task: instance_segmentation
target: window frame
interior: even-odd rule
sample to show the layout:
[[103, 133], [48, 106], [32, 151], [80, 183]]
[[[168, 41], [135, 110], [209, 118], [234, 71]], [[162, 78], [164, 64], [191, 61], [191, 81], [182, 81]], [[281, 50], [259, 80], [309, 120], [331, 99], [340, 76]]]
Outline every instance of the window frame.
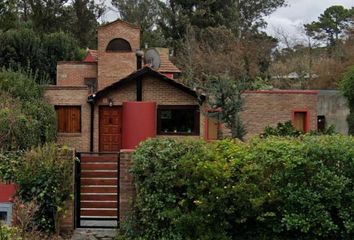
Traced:
[[[73, 135], [77, 134], [81, 134], [82, 132], [82, 106], [80, 105], [56, 105], [54, 106], [55, 108], [57, 120], [57, 130], [58, 134], [73, 134]], [[76, 132], [68, 132], [67, 129], [63, 132], [64, 131], [59, 131], [59, 120], [57, 110], [59, 108], [71, 108], [69, 107], [74, 108], [78, 108], [79, 110], [80, 115], [79, 118], [79, 128], [80, 130]]]
[[[200, 109], [199, 105], [158, 105], [157, 110], [157, 126], [156, 131], [157, 129], [157, 135], [179, 136], [199, 136], [200, 134]], [[190, 132], [192, 133], [180, 132], [175, 133], [173, 132], [167, 132], [162, 131], [161, 126], [161, 111], [164, 110], [194, 110], [194, 119], [195, 131]]]
[[[130, 42], [123, 38], [115, 38], [111, 40], [110, 40], [106, 47], [105, 51], [108, 52], [115, 53], [119, 52], [124, 53], [128, 53], [133, 51], [131, 46]], [[112, 43], [112, 42], [117, 41], [117, 40], [122, 41], [125, 43], [127, 43], [129, 47], [129, 49], [109, 49], [109, 48]]]

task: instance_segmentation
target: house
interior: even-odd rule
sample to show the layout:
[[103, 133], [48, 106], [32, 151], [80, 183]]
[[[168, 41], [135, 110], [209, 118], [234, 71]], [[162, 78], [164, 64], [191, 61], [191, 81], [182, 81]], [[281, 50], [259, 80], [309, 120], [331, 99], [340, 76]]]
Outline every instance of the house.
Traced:
[[[216, 119], [208, 114], [209, 109], [204, 96], [200, 96], [197, 92], [180, 83], [175, 77], [181, 72], [169, 59], [168, 49], [157, 48], [144, 51], [139, 50], [140, 44], [140, 29], [134, 25], [118, 20], [98, 28], [98, 50], [88, 49], [86, 57], [81, 61], [57, 62], [57, 80], [55, 85], [45, 87], [45, 97], [55, 108], [57, 114], [58, 142], [76, 149], [80, 160], [75, 172], [75, 204], [71, 201], [72, 214], [68, 214], [65, 219], [69, 228], [91, 226], [99, 221], [103, 224], [94, 226], [115, 227], [128, 216], [135, 195], [133, 180], [129, 170], [132, 163], [132, 151], [141, 141], [151, 137], [197, 138], [213, 140], [230, 135], [230, 131]], [[306, 132], [317, 129], [319, 120], [324, 121], [328, 116], [328, 123], [335, 122], [338, 109], [346, 108], [342, 98], [332, 94], [321, 95], [320, 91], [292, 90], [272, 90], [270, 91], [249, 91], [244, 93], [244, 110], [241, 116], [247, 131], [246, 139], [263, 132], [266, 126], [274, 126], [278, 123], [291, 120], [297, 129]], [[336, 105], [324, 104], [334, 98], [338, 100]], [[347, 111], [341, 111], [343, 119]]]
[[203, 101], [194, 90], [187, 87], [175, 80], [174, 76], [180, 73], [179, 69], [170, 62], [167, 49], [155, 49], [159, 56], [160, 64], [156, 69], [142, 63], [140, 47], [140, 28], [120, 20], [113, 22], [98, 28], [98, 50], [89, 50], [87, 55], [83, 61], [73, 62], [57, 62], [57, 78], [56, 85], [46, 87], [45, 95], [49, 102], [55, 106], [58, 122], [58, 143], [64, 143], [82, 152], [116, 152], [121, 149], [134, 148], [140, 141], [149, 137], [169, 136], [178, 137], [205, 137], [205, 119], [201, 105]]
[[[45, 95], [49, 102], [55, 106], [58, 122], [58, 142], [66, 144], [81, 152], [117, 152], [121, 149], [132, 149], [141, 141], [149, 137], [190, 137], [211, 140], [230, 135], [229, 130], [212, 117], [207, 117], [208, 109], [203, 97], [198, 95], [195, 91], [178, 82], [174, 77], [180, 73], [179, 69], [170, 62], [168, 49], [158, 48], [154, 49], [159, 59], [158, 66], [154, 66], [143, 56], [144, 52], [140, 51], [140, 29], [133, 24], [118, 20], [98, 28], [98, 50], [87, 50], [87, 55], [82, 61], [58, 62], [57, 67], [57, 78], [56, 85], [46, 87]], [[337, 123], [334, 111], [338, 110], [338, 106], [333, 109], [325, 109], [323, 104], [325, 100], [321, 91], [293, 90], [271, 90], [267, 91], [249, 91], [244, 94], [245, 106], [241, 116], [248, 132], [246, 139], [261, 133], [267, 125], [274, 126], [278, 123], [291, 120], [296, 128], [305, 132], [323, 127], [326, 115], [330, 115], [328, 124]], [[340, 132], [345, 133], [347, 126], [345, 126], [346, 108], [341, 100], [341, 108]]]

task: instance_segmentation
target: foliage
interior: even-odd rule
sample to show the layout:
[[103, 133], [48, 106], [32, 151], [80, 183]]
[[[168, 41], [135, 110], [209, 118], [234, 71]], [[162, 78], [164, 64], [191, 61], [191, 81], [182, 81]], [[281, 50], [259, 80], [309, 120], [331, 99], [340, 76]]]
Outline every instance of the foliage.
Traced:
[[335, 5], [326, 9], [323, 14], [321, 14], [317, 21], [315, 21], [309, 24], [305, 24], [305, 28], [307, 32], [310, 36], [315, 38], [324, 40], [325, 39], [330, 46], [334, 46], [340, 38], [342, 34], [343, 34], [348, 30], [350, 26], [353, 26], [354, 8], [350, 9], [347, 9], [340, 5]]
[[[267, 126], [264, 130], [264, 131], [261, 135], [262, 138], [265, 138], [273, 136], [282, 137], [298, 137], [307, 133], [304, 133], [295, 129], [291, 121], [289, 121], [282, 123], [278, 123], [276, 127]], [[308, 133], [308, 134], [313, 136], [326, 135], [332, 135], [337, 134], [336, 130], [334, 125], [330, 125], [321, 131], [313, 130]]]
[[229, 76], [209, 76], [206, 83], [206, 89], [208, 89], [208, 98], [210, 106], [215, 110], [219, 110], [219, 117], [222, 122], [231, 130], [232, 137], [242, 140], [246, 133], [240, 114], [243, 109], [244, 101], [240, 95], [247, 89], [246, 81], [242, 79], [238, 80], [238, 81], [228, 77]]
[[341, 89], [344, 95], [347, 99], [350, 110], [350, 113], [347, 118], [348, 123], [349, 127], [349, 134], [354, 135], [354, 67], [351, 67], [345, 74], [340, 84]]
[[73, 23], [75, 27], [71, 29], [72, 33], [75, 37], [75, 39], [79, 42], [80, 46], [86, 48], [86, 47], [95, 48], [97, 44], [96, 37], [96, 29], [98, 25], [97, 19], [99, 19], [103, 14], [105, 10], [104, 1], [84, 0], [74, 0], [72, 4], [72, 11], [74, 12]]
[[278, 123], [276, 127], [267, 126], [264, 130], [264, 133], [262, 133], [262, 137], [276, 136], [287, 137], [285, 136], [293, 137], [297, 137], [301, 135], [301, 132], [295, 129], [292, 124], [291, 121], [289, 121], [282, 123]]
[[53, 144], [46, 144], [41, 147], [34, 148], [26, 153], [23, 158], [21, 164], [21, 168], [17, 169], [16, 178], [16, 182], [19, 187], [18, 194], [21, 201], [28, 202], [35, 201], [39, 207], [34, 217], [35, 224], [41, 231], [51, 232], [57, 230], [58, 225], [57, 221], [58, 217], [64, 210], [66, 201], [70, 198], [72, 192], [73, 172], [72, 174], [74, 159], [73, 153], [70, 149], [64, 148], [59, 148]]
[[27, 232], [34, 231], [35, 231], [36, 227], [35, 225], [34, 218], [38, 210], [38, 206], [36, 202], [35, 201], [27, 202], [23, 202], [16, 197], [13, 202], [13, 207], [15, 219], [14, 222], [18, 229], [21, 234], [22, 238]]
[[14, 0], [4, 0], [0, 2], [0, 32], [1, 30], [5, 31], [16, 26], [17, 21], [16, 10], [16, 1]]
[[44, 100], [42, 88], [37, 84], [33, 78], [21, 72], [16, 72], [3, 69], [0, 73], [0, 137], [1, 149], [6, 150], [26, 149], [46, 142], [53, 142], [56, 138], [56, 119], [54, 109]]
[[178, 40], [182, 39], [186, 32], [189, 25], [195, 27], [203, 29], [210, 27], [215, 27], [224, 26], [232, 31], [238, 39], [240, 39], [250, 32], [257, 33], [261, 27], [265, 26], [264, 16], [267, 16], [278, 8], [285, 5], [285, 0], [260, 0], [246, 1], [224, 0], [210, 1], [196, 0], [192, 1], [174, 0], [164, 2], [160, 2], [162, 15], [158, 22], [158, 24], [163, 31], [166, 39]]
[[166, 45], [165, 39], [161, 32], [161, 29], [157, 28], [157, 22], [161, 12], [159, 4], [159, 1], [153, 0], [112, 0], [112, 5], [116, 7], [118, 11], [121, 18], [126, 21], [140, 26], [142, 33], [141, 40], [141, 44], [143, 48], [146, 44], [150, 47], [162, 47]]
[[0, 155], [0, 182], [15, 182], [16, 180], [16, 175], [18, 170], [21, 169], [21, 165], [22, 157], [24, 153], [23, 151], [19, 151], [17, 152], [1, 152]]
[[3, 225], [0, 221], [0, 239], [3, 240], [22, 240], [22, 238], [20, 237], [17, 229], [13, 227], [10, 227], [6, 225]]
[[338, 135], [328, 136], [311, 136], [307, 135], [300, 138], [278, 138], [254, 139], [247, 144], [236, 141], [226, 140], [210, 143], [182, 141], [167, 139], [153, 139], [142, 143], [135, 152], [132, 170], [137, 190], [134, 216], [130, 226], [136, 231], [128, 231], [128, 237], [135, 239], [315, 239], [352, 239], [354, 235], [353, 189], [354, 185], [354, 159], [353, 138]]
[[11, 30], [1, 33], [0, 31], [0, 66], [17, 70], [25, 69], [29, 68], [31, 72], [36, 73], [35, 76], [38, 83], [53, 83], [56, 76], [56, 67], [57, 61], [68, 60], [78, 60], [80, 56], [77, 42], [69, 35], [63, 32], [52, 33], [39, 35], [34, 31], [30, 29], [22, 27], [21, 29]]

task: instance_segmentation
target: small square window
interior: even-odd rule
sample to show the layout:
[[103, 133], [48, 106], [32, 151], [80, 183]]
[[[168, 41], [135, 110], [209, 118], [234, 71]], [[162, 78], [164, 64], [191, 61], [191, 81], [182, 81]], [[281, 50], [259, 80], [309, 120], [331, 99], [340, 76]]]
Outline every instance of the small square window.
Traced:
[[80, 133], [81, 131], [81, 107], [79, 106], [56, 106], [55, 108], [57, 115], [57, 122], [58, 132], [61, 133]]
[[160, 135], [199, 135], [199, 125], [200, 127], [199, 118], [199, 106], [193, 106], [195, 105], [187, 106], [183, 106], [180, 105], [176, 106], [158, 106], [158, 120], [157, 133]]

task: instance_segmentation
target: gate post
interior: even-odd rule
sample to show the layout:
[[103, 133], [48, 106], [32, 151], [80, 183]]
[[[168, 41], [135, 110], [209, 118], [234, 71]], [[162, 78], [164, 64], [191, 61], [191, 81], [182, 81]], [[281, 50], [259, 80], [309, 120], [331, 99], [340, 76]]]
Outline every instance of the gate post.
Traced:
[[79, 161], [75, 161], [75, 188], [74, 192], [75, 202], [74, 210], [75, 214], [75, 223], [74, 228], [80, 228], [80, 194], [81, 188], [80, 183], [81, 165], [81, 153], [78, 153], [77, 151], [76, 156], [78, 160]]

